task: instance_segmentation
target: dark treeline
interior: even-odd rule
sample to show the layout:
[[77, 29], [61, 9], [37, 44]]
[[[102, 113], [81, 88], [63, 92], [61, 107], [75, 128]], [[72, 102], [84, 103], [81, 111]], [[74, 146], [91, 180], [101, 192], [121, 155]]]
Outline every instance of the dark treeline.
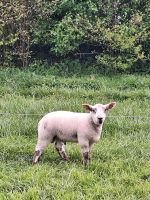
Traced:
[[150, 1], [146, 0], [130, 1], [132, 0], [117, 0], [115, 1], [109, 0], [28, 0], [2, 0], [0, 3], [0, 46], [0, 66], [12, 66], [16, 65], [24, 67], [28, 67], [34, 60], [47, 60], [47, 62], [52, 62], [64, 60], [64, 58], [76, 58], [88, 60], [89, 58], [93, 59], [94, 63], [100, 67], [119, 69], [135, 69], [139, 71], [149, 71], [150, 67]]

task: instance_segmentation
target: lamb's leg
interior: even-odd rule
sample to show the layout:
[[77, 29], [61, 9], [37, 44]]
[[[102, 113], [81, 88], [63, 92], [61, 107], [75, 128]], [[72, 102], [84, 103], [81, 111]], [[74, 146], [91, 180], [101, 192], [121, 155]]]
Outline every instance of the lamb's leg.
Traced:
[[39, 158], [41, 155], [43, 150], [48, 146], [49, 142], [49, 140], [45, 139], [46, 140], [41, 140], [37, 142], [37, 144], [35, 148], [35, 150], [32, 161], [32, 164], [36, 164], [38, 162]]
[[91, 160], [91, 151], [92, 143], [90, 143], [89, 146], [89, 163]]
[[82, 157], [83, 157], [82, 162], [86, 167], [88, 163], [89, 163], [90, 159], [90, 150], [89, 143], [87, 142], [83, 143], [85, 142], [81, 143], [79, 143], [80, 145]]
[[62, 141], [58, 140], [56, 140], [55, 145], [55, 147], [61, 158], [66, 161], [68, 160], [68, 157], [65, 151], [64, 144]]

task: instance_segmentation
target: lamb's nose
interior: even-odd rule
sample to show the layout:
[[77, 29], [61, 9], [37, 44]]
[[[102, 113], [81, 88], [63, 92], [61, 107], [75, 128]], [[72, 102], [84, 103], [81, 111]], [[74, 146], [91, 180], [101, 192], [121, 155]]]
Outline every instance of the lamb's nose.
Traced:
[[102, 123], [103, 119], [104, 118], [98, 117], [98, 120], [100, 124]]

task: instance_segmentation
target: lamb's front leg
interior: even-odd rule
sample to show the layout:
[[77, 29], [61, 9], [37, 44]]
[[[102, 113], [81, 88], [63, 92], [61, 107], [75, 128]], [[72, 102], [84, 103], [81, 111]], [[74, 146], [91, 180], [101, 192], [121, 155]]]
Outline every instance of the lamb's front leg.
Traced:
[[64, 144], [62, 141], [58, 140], [56, 140], [55, 145], [55, 147], [61, 158], [66, 161], [68, 160], [68, 157], [65, 151]]
[[89, 163], [90, 159], [90, 149], [89, 142], [87, 141], [81, 141], [83, 142], [79, 142], [79, 143], [81, 150], [82, 158], [82, 162], [86, 167], [88, 163]]

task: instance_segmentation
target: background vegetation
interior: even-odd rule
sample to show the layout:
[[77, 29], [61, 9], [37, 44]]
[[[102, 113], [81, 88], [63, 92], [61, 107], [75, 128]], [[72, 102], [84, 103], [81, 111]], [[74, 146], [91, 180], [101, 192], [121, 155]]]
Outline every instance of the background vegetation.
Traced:
[[146, 0], [133, 1], [125, 0], [115, 0], [117, 1], [107, 0], [53, 0], [49, 1], [33, 0], [22, 1], [19, 0], [1, 1], [0, 6], [1, 17], [0, 24], [0, 43], [1, 57], [0, 61], [1, 66], [17, 66], [27, 67], [36, 60], [46, 60], [50, 66], [57, 62], [65, 62], [67, 68], [71, 60], [79, 59], [82, 64], [86, 62], [103, 69], [124, 70], [143, 72], [149, 72], [150, 68], [150, 28], [150, 1]]
[[[16, 0], [2, 0], [0, 4], [0, 106], [0, 200], [44, 200], [48, 199], [57, 200], [97, 200], [101, 199], [112, 200], [150, 200], [150, 194], [150, 118], [130, 118], [122, 116], [150, 116], [150, 78], [148, 74], [150, 69], [150, 0], [137, 0], [133, 1], [125, 0], [44, 0], [28, 0], [24, 1]], [[66, 110], [82, 112], [82, 103], [106, 103], [112, 101], [117, 101], [117, 107], [109, 112], [104, 126], [102, 139], [92, 148], [92, 163], [85, 169], [81, 163], [80, 151], [78, 145], [70, 143], [65, 146], [70, 157], [70, 161], [66, 163], [61, 161], [52, 144], [44, 152], [38, 165], [32, 167], [31, 162], [37, 138], [37, 124], [39, 120], [45, 113], [55, 110]], [[132, 72], [141, 72], [135, 74]]]

